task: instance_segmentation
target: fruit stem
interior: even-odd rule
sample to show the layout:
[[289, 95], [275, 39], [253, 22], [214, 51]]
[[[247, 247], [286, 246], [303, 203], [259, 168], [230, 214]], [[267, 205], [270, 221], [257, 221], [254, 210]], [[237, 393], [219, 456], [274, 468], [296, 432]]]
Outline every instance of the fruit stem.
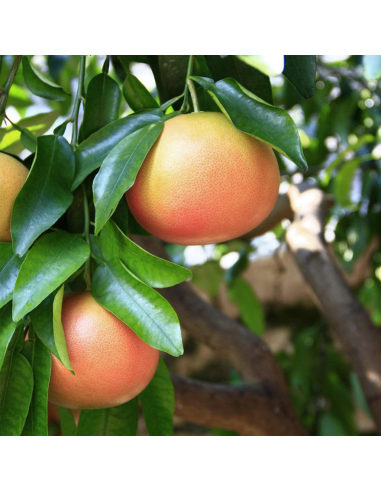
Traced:
[[6, 105], [8, 98], [10, 89], [13, 83], [17, 73], [20, 64], [22, 59], [22, 55], [15, 55], [15, 57], [9, 74], [4, 86], [0, 92], [0, 115], [3, 115], [5, 112]]
[[[84, 216], [85, 220], [84, 233], [85, 239], [91, 249], [90, 240], [90, 236], [89, 232], [90, 222], [89, 207], [87, 195], [86, 186], [84, 181], [81, 186], [82, 187], [84, 202]], [[88, 257], [90, 258], [86, 261], [84, 275], [87, 287], [87, 290], [91, 290], [91, 273], [90, 268], [91, 256]]]
[[189, 91], [188, 78], [192, 75], [194, 60], [194, 55], [189, 55], [188, 67], [187, 70], [185, 87], [184, 92], [184, 98], [183, 103], [180, 110], [181, 113], [185, 113], [185, 112], [189, 111]]
[[84, 81], [86, 61], [86, 55], [81, 55], [80, 66], [79, 78], [78, 83], [77, 92], [73, 108], [72, 114], [70, 119], [73, 123], [72, 134], [72, 138], [71, 145], [74, 147], [78, 144], [78, 118], [80, 105], [82, 98], [82, 93]]
[[192, 80], [188, 78], [187, 79], [187, 85], [189, 88], [190, 93], [193, 105], [194, 111], [195, 113], [200, 112], [200, 109], [197, 96], [196, 89]]

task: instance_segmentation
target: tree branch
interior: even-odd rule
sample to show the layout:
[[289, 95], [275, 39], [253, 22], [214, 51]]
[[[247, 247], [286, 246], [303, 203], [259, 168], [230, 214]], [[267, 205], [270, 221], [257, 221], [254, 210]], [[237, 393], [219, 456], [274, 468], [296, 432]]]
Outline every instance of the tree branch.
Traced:
[[340, 341], [343, 349], [350, 361], [359, 379], [369, 406], [380, 433], [381, 433], [381, 337], [380, 333], [372, 323], [367, 313], [348, 286], [329, 252], [324, 239], [325, 210], [324, 201], [324, 194], [321, 190], [314, 188], [305, 189], [291, 185], [288, 194], [295, 218], [286, 235], [287, 243], [295, 258], [305, 279], [315, 293], [314, 300]]
[[273, 399], [272, 391], [265, 391], [262, 386], [257, 388], [253, 385], [247, 386], [227, 386], [208, 383], [172, 376], [172, 380], [175, 388], [176, 402], [175, 414], [180, 417], [199, 425], [217, 427], [237, 432], [243, 435], [280, 435], [284, 436], [305, 435], [305, 431], [297, 420], [294, 413], [289, 414], [289, 406], [281, 406], [277, 398]]
[[[268, 410], [272, 414], [274, 408], [279, 408], [282, 416], [289, 421], [288, 432], [298, 435], [305, 433], [295, 414], [284, 376], [266, 343], [239, 323], [203, 301], [192, 291], [187, 283], [183, 283], [174, 287], [161, 290], [161, 294], [170, 302], [178, 314], [181, 325], [192, 337], [208, 346], [226, 360], [241, 373], [246, 383], [253, 384], [257, 387], [261, 387], [263, 394], [263, 399], [268, 399]], [[155, 238], [140, 237], [135, 239], [143, 247], [158, 256], [165, 257], [165, 253], [161, 245]], [[281, 434], [283, 430], [282, 418], [277, 419], [279, 426], [275, 431], [275, 423], [271, 432]], [[195, 415], [191, 418], [192, 413], [186, 409], [184, 403], [182, 411], [187, 413], [189, 420], [196, 422], [199, 417]], [[226, 407], [222, 407], [218, 414], [223, 419], [221, 412], [226, 411]], [[255, 411], [248, 402], [249, 410]], [[218, 393], [212, 392], [215, 396], [209, 398], [216, 398]], [[186, 399], [186, 405], [190, 404], [190, 399]], [[251, 413], [251, 419], [255, 419], [255, 414]], [[199, 388], [195, 382], [193, 388]], [[226, 387], [224, 391], [228, 391], [231, 387]], [[200, 407], [197, 412], [202, 412]], [[258, 429], [259, 424], [254, 424]], [[262, 432], [266, 432], [263, 428]]]

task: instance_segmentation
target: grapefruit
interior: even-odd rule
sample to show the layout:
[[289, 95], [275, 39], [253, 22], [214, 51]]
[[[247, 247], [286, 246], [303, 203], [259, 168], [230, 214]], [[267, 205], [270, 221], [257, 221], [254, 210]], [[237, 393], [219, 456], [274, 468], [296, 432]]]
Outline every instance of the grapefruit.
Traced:
[[65, 294], [62, 309], [62, 322], [65, 334], [69, 356], [75, 376], [52, 354], [52, 367], [49, 391], [49, 401], [59, 406], [74, 409], [92, 409], [107, 408], [123, 404], [136, 396], [149, 384], [157, 368], [160, 352], [146, 344], [124, 323], [97, 303], [90, 291]]
[[159, 238], [169, 242], [185, 245], [195, 245], [217, 243], [239, 237], [257, 226], [268, 216], [274, 205], [278, 195], [280, 179], [279, 169], [274, 152], [269, 146], [237, 129], [223, 113], [202, 112], [178, 116], [166, 121], [162, 133], [144, 160], [134, 185], [126, 194], [128, 204], [133, 215], [146, 230]]
[[10, 224], [13, 205], [15, 199], [25, 182], [28, 174], [28, 169], [16, 159], [6, 154], [0, 152], [0, 242], [11, 242]]

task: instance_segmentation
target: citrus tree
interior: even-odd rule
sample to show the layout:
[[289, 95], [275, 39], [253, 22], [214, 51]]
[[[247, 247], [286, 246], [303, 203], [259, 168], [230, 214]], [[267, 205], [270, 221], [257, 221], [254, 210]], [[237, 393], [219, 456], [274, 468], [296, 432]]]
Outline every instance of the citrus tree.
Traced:
[[[373, 433], [381, 423], [381, 341], [376, 325], [380, 323], [379, 213], [380, 209], [379, 140], [381, 124], [379, 98], [380, 57], [352, 57], [332, 63], [314, 55], [268, 58], [260, 56], [160, 56], [0, 56], [0, 112], [4, 121], [0, 133], [0, 434], [4, 435], [136, 435], [141, 411], [149, 435], [172, 435], [174, 414], [214, 433], [261, 435], [350, 434], [361, 432], [355, 412], [363, 411]], [[247, 277], [259, 246], [268, 230], [277, 244], [287, 243], [289, 254], [301, 273], [302, 291], [310, 290], [315, 307], [298, 302], [284, 306], [276, 293], [264, 303], [256, 292], [268, 275], [256, 280]], [[206, 344], [229, 369], [219, 377], [183, 378], [175, 358], [185, 358], [190, 345]], [[289, 327], [288, 346], [272, 351], [267, 337], [280, 320]], [[135, 73], [138, 65], [153, 75], [154, 83], [146, 87]], [[207, 255], [198, 265], [185, 260], [192, 246]], [[53, 404], [58, 405], [59, 415], [54, 426]], [[233, 318], [222, 297], [235, 307]]]

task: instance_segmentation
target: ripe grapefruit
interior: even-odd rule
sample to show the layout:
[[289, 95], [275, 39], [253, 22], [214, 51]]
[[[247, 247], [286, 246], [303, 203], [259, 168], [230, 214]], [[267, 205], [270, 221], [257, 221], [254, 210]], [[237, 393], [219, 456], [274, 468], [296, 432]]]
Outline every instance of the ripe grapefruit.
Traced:
[[148, 154], [137, 176], [136, 182], [126, 194], [128, 204], [133, 215], [144, 228], [157, 237], [169, 242], [186, 245], [212, 244], [229, 240], [248, 232], [262, 222], [272, 210], [278, 195], [280, 179], [278, 164], [273, 151], [269, 146], [235, 128], [228, 118], [221, 113], [203, 112], [178, 116], [166, 121], [161, 135]]
[[24, 184], [28, 174], [28, 169], [16, 159], [4, 153], [0, 153], [0, 242], [10, 242], [11, 240], [10, 224], [13, 205], [16, 197]]
[[90, 291], [70, 293], [64, 296], [62, 312], [62, 322], [65, 334], [69, 356], [75, 376], [52, 354], [52, 368], [49, 392], [49, 401], [59, 406], [74, 409], [95, 409], [112, 407], [125, 403], [139, 394], [150, 382], [156, 370], [159, 357], [159, 351], [151, 347], [141, 340], [131, 329], [115, 316], [97, 303]]

